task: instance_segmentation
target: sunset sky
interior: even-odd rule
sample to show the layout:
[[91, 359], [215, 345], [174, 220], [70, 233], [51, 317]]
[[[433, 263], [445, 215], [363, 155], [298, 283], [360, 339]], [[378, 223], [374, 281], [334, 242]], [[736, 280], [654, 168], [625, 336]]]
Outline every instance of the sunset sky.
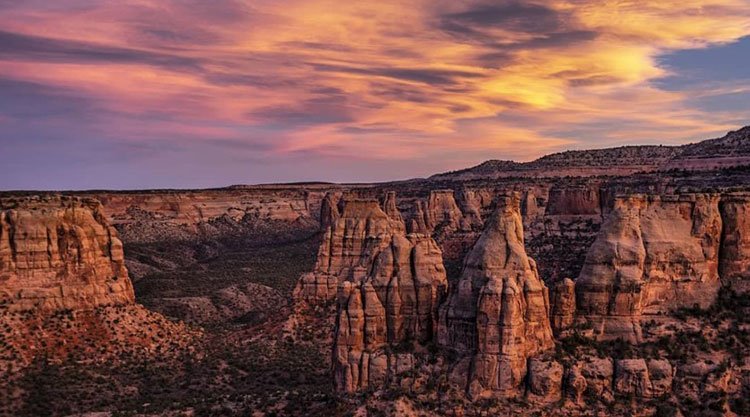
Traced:
[[488, 159], [529, 160], [556, 151], [636, 144], [678, 144], [716, 136], [750, 123], [750, 0], [673, 0], [631, 1], [583, 0], [501, 1], [422, 0], [338, 1], [314, 0], [137, 0], [0, 0], [0, 189], [193, 188], [235, 184], [316, 180], [333, 181], [375, 181], [418, 177], [474, 165]]

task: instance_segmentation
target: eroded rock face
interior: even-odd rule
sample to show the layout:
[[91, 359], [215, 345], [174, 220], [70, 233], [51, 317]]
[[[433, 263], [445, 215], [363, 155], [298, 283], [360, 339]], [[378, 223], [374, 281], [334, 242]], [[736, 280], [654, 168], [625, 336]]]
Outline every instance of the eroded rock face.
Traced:
[[599, 187], [593, 185], [582, 187], [554, 187], [550, 190], [546, 213], [549, 215], [596, 215], [601, 214], [600, 207]]
[[0, 379], [4, 372], [25, 366], [41, 355], [53, 361], [67, 358], [107, 360], [117, 361], [125, 355], [149, 355], [168, 352], [172, 354], [185, 351], [198, 335], [183, 324], [174, 323], [159, 314], [135, 304], [133, 288], [124, 263], [122, 245], [114, 228], [109, 225], [98, 201], [84, 198], [50, 196], [41, 198], [37, 197], [0, 199], [0, 341]]
[[32, 310], [37, 312], [67, 309], [73, 310], [86, 309], [107, 305], [122, 305], [134, 303], [134, 293], [124, 262], [122, 245], [114, 228], [109, 225], [102, 212], [100, 203], [95, 200], [66, 197], [48, 197], [44, 198], [0, 199], [0, 297], [12, 311]]
[[581, 274], [575, 284], [579, 316], [593, 324], [595, 333], [601, 339], [621, 338], [635, 342], [641, 339], [640, 323], [642, 315], [665, 313], [679, 308], [697, 305], [705, 308], [713, 302], [720, 285], [718, 266], [721, 239], [722, 221], [719, 211], [719, 196], [706, 194], [687, 194], [666, 197], [637, 195], [618, 199], [613, 210], [588, 253]]
[[150, 243], [168, 240], [190, 240], [198, 238], [209, 238], [230, 237], [260, 229], [276, 231], [282, 229], [288, 232], [309, 234], [318, 231], [322, 203], [328, 190], [312, 186], [289, 186], [273, 187], [262, 186], [258, 187], [236, 187], [220, 190], [145, 192], [113, 193], [97, 193], [89, 195], [101, 202], [105, 208], [111, 224], [118, 228], [122, 239], [127, 242]]
[[386, 214], [392, 221], [392, 225], [396, 231], [401, 232], [405, 232], [406, 226], [403, 218], [397, 206], [396, 195], [394, 191], [387, 192], [383, 202], [383, 208]]
[[556, 336], [573, 325], [575, 318], [576, 305], [575, 302], [575, 284], [573, 280], [566, 278], [554, 284], [551, 297], [551, 326]]
[[321, 207], [320, 224], [322, 229], [324, 230], [332, 226], [336, 222], [340, 215], [338, 208], [338, 204], [341, 197], [339, 193], [327, 192], [321, 203]]
[[724, 221], [722, 236], [722, 248], [720, 256], [720, 273], [723, 284], [739, 292], [745, 293], [750, 291], [750, 194], [744, 193], [734, 193], [722, 197], [720, 205], [721, 214]]
[[523, 228], [520, 212], [520, 197], [515, 194], [499, 198], [497, 209], [490, 219], [484, 231], [465, 261], [461, 277], [445, 305], [441, 307], [438, 340], [440, 345], [472, 357], [471, 373], [466, 375], [471, 396], [514, 395], [526, 374], [526, 359], [554, 345], [549, 319], [549, 302], [547, 290], [537, 273], [535, 263], [525, 254]]
[[632, 395], [643, 398], [656, 397], [670, 392], [672, 388], [673, 369], [669, 362], [665, 360], [653, 360], [647, 361], [643, 359], [624, 359], [616, 362], [616, 368], [614, 382], [614, 390], [619, 394]]
[[377, 200], [353, 199], [346, 199], [343, 204], [343, 210], [334, 223], [326, 230], [318, 254], [314, 272], [303, 275], [294, 291], [295, 298], [310, 300], [335, 300], [338, 283], [347, 280], [357, 280], [365, 276], [377, 253], [372, 251], [381, 245], [389, 244], [394, 234], [404, 234], [402, 221], [391, 219], [380, 207]]
[[426, 216], [427, 220], [427, 227], [432, 231], [438, 229], [445, 232], [457, 230], [461, 228], [463, 218], [463, 214], [457, 204], [455, 199], [453, 190], [435, 190], [431, 191], [427, 204]]
[[402, 344], [425, 343], [433, 338], [437, 321], [437, 308], [447, 289], [447, 282], [440, 249], [432, 238], [417, 234], [392, 234], [366, 249], [372, 256], [366, 270], [370, 272], [363, 276], [354, 276], [340, 284], [338, 290], [338, 311], [333, 359], [334, 378], [337, 390], [351, 392], [372, 386], [380, 386], [391, 377], [412, 369], [414, 360], [411, 354], [393, 354], [386, 348]]

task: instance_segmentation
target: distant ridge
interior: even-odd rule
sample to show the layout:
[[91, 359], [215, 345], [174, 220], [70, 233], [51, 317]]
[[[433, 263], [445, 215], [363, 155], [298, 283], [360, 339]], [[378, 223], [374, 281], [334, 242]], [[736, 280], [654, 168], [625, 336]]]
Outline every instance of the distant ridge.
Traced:
[[574, 150], [554, 153], [526, 163], [503, 160], [489, 160], [473, 167], [434, 175], [428, 178], [434, 180], [462, 180], [486, 178], [517, 177], [603, 176], [618, 175], [627, 175], [639, 172], [650, 172], [676, 169], [687, 170], [709, 170], [737, 166], [750, 165], [750, 125], [737, 130], [728, 132], [724, 137], [678, 146], [655, 145], [627, 146], [589, 150]]

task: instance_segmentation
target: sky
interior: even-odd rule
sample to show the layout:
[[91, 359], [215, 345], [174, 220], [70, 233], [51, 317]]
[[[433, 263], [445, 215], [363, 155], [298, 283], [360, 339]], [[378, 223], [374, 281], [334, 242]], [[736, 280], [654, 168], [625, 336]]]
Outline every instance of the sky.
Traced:
[[95, 189], [196, 188], [242, 184], [305, 181], [367, 182], [411, 178], [472, 166], [488, 159], [532, 160], [550, 152], [636, 144], [678, 144], [716, 137], [750, 123], [750, 0], [550, 0], [528, 1], [400, 0], [359, 1], [307, 0], [0, 0], [0, 189]]

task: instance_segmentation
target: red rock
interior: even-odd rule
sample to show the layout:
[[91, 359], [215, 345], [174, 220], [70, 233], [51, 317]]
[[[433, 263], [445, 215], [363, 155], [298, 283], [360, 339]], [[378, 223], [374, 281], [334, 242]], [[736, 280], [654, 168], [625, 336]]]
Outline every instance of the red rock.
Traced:
[[412, 343], [424, 343], [432, 340], [437, 320], [437, 308], [446, 291], [447, 282], [439, 248], [431, 238], [416, 234], [403, 235], [395, 234], [390, 237], [390, 243], [374, 248], [372, 262], [367, 269], [370, 273], [340, 283], [338, 291], [338, 312], [333, 360], [334, 378], [337, 389], [348, 392], [382, 384], [389, 376], [401, 373], [413, 366], [413, 356], [390, 355], [384, 347]]
[[95, 200], [63, 197], [52, 197], [39, 199], [2, 200], [0, 215], [0, 298], [8, 304], [11, 311], [32, 310], [37, 312], [67, 309], [88, 309], [105, 305], [122, 305], [134, 303], [134, 293], [124, 262], [122, 246], [116, 231], [106, 220], [99, 202]]
[[667, 313], [676, 309], [696, 305], [706, 308], [714, 301], [720, 284], [718, 269], [722, 222], [719, 212], [717, 195], [699, 194], [688, 194], [676, 196], [651, 196], [637, 195], [618, 199], [613, 210], [588, 253], [581, 274], [575, 283], [579, 317], [593, 324], [595, 333], [601, 339], [621, 338], [634, 342], [641, 341], [640, 321], [643, 315]]
[[461, 277], [445, 305], [441, 307], [438, 341], [440, 345], [473, 356], [472, 372], [466, 375], [471, 396], [515, 395], [526, 373], [526, 359], [554, 346], [549, 319], [549, 303], [547, 290], [537, 273], [535, 263], [526, 255], [520, 211], [520, 202], [518, 194], [499, 198], [497, 209], [490, 219], [484, 231], [471, 252], [467, 255]]

